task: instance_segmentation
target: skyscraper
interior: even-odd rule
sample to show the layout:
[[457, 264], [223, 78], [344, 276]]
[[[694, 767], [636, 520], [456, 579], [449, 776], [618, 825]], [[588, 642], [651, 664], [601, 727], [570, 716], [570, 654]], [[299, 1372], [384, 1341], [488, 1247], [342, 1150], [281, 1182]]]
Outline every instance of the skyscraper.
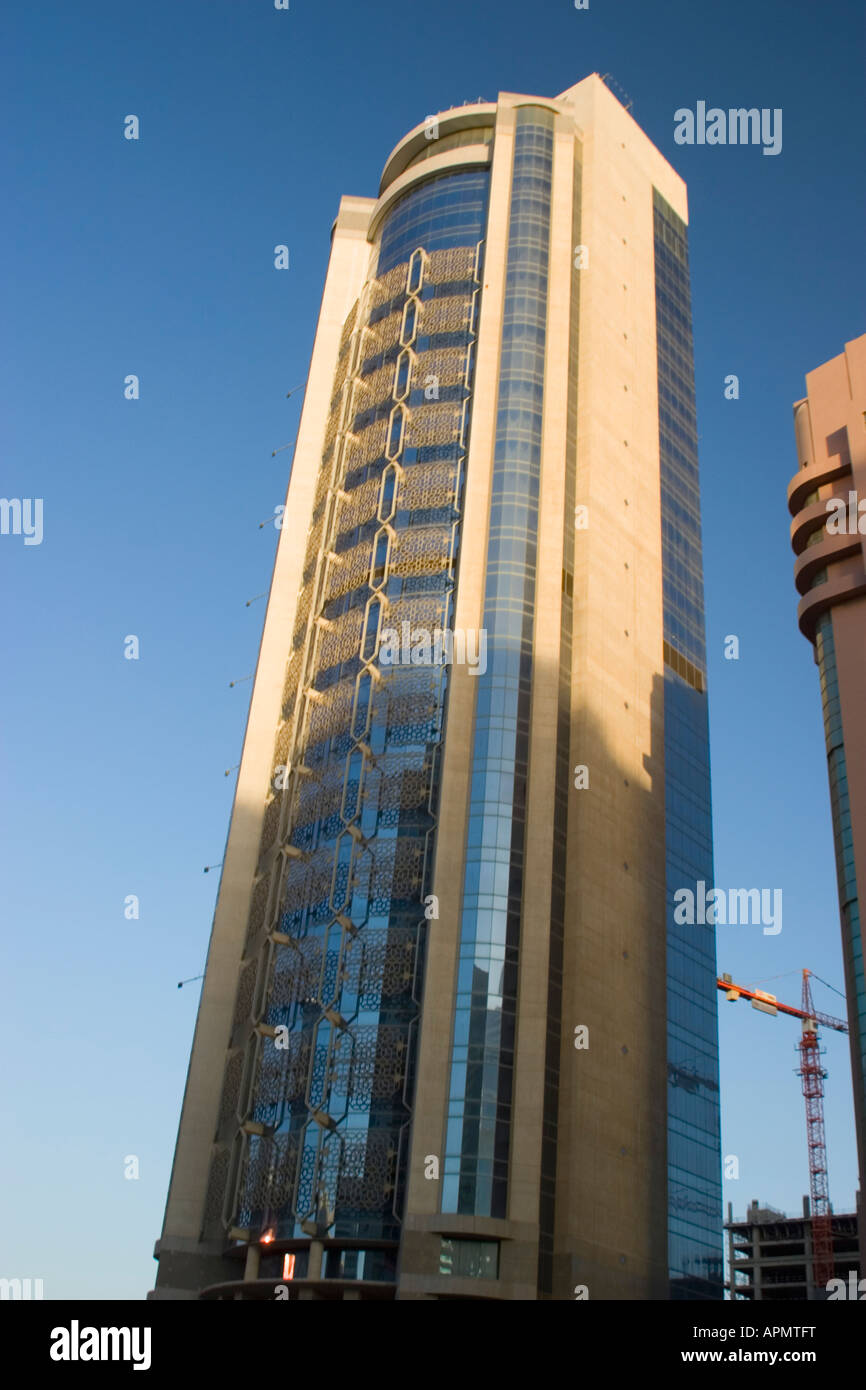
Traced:
[[378, 198], [343, 198], [336, 222], [249, 715], [161, 1241], [156, 1297], [622, 1299], [721, 1296], [722, 1252], [714, 928], [674, 923], [675, 890], [713, 882], [699, 499], [684, 184], [596, 74], [553, 99], [511, 94], [428, 117], [399, 143], [386, 163]]
[[812, 645], [819, 670], [833, 822], [854, 1091], [855, 1122], [859, 1157], [861, 1251], [865, 1240], [863, 1202], [866, 1191], [866, 981], [859, 897], [866, 880], [866, 438], [866, 339], [866, 334], [846, 344], [844, 352], [806, 375], [807, 396], [794, 404], [795, 433], [800, 466], [788, 489], [795, 581], [800, 596], [797, 622]]

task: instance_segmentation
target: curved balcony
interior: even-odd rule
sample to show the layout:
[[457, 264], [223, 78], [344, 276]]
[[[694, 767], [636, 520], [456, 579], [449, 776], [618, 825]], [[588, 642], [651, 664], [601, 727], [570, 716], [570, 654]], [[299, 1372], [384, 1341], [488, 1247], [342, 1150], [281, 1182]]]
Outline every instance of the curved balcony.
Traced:
[[[791, 545], [795, 555], [794, 580], [801, 598], [798, 608], [798, 625], [805, 636], [813, 642], [818, 619], [835, 605], [866, 594], [866, 567], [863, 563], [863, 539], [857, 529], [827, 533], [826, 527], [831, 515], [827, 504], [835, 500], [847, 505], [853, 479], [850, 447], [846, 428], [841, 428], [827, 438], [820, 463], [809, 462], [814, 456], [813, 431], [808, 399], [796, 403], [794, 410], [795, 431], [799, 456], [804, 465], [790, 481], [787, 491], [788, 506], [793, 518], [790, 528]], [[836, 497], [817, 497], [818, 490], [831, 488]], [[814, 582], [823, 572], [827, 572], [825, 582]]]
[[810, 586], [815, 575], [821, 570], [853, 554], [859, 553], [861, 548], [861, 538], [859, 534], [846, 532], [828, 536], [821, 542], [802, 550], [795, 562], [794, 577], [798, 592], [802, 595], [812, 592]]
[[[862, 571], [858, 573], [847, 573], [831, 579], [806, 593], [798, 604], [798, 624], [802, 632], [810, 641], [814, 641], [816, 626], [819, 618], [836, 604], [866, 595], [866, 572]], [[816, 551], [824, 547], [815, 547]]]
[[[433, 143], [428, 136], [428, 124], [426, 120], [409, 131], [393, 149], [386, 162], [381, 179], [379, 191], [380, 198], [399, 176], [405, 172], [416, 157]], [[436, 115], [438, 127], [438, 139], [442, 140], [461, 131], [495, 126], [497, 107], [496, 103], [479, 103], [455, 108]], [[463, 153], [459, 149], [454, 153]]]
[[803, 507], [804, 499], [819, 487], [851, 476], [851, 463], [847, 453], [840, 453], [824, 464], [817, 466], [813, 464], [803, 468], [791, 479], [787, 491], [788, 508], [792, 515], [796, 517]]
[[800, 509], [796, 514], [790, 524], [790, 539], [792, 548], [797, 556], [801, 555], [809, 543], [810, 538], [816, 530], [823, 528], [828, 519], [827, 503], [825, 499], [821, 499], [808, 504]]
[[490, 164], [492, 145], [485, 143], [477, 143], [446, 149], [419, 163], [410, 162], [402, 172], [394, 175], [386, 185], [383, 179], [383, 191], [372, 212], [369, 225], [369, 235], [372, 240], [377, 234], [386, 215], [405, 192], [415, 184], [442, 174], [469, 168], [484, 169]]

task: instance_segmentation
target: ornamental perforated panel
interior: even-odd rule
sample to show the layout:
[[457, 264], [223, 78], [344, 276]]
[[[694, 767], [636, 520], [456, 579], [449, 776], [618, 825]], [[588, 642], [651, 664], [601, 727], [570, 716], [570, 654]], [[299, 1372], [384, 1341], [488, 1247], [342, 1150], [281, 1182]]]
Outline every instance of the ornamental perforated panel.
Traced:
[[426, 253], [422, 243], [363, 291], [343, 329], [286, 676], [259, 862], [239, 983], [206, 1223], [274, 1231], [278, 1238], [310, 1233], [394, 1239], [398, 1231], [427, 917], [425, 913], [436, 827], [436, 772], [447, 703], [449, 667], [409, 651], [405, 638], [447, 628], [453, 607], [481, 250], [478, 228], [471, 245]]

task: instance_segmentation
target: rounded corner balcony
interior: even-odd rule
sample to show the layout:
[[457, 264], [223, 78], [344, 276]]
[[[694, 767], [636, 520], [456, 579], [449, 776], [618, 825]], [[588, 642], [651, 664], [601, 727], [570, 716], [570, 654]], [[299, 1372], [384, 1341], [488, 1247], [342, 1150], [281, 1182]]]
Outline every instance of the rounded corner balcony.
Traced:
[[790, 543], [796, 557], [801, 556], [808, 547], [818, 545], [818, 541], [812, 538], [823, 529], [828, 519], [827, 500], [815, 498], [814, 500], [806, 501], [790, 523]]
[[[455, 108], [429, 116], [410, 131], [393, 149], [384, 167], [379, 189], [380, 199], [409, 168], [425, 163], [432, 158], [437, 159], [447, 152], [453, 154], [457, 163], [462, 155], [477, 163], [477, 146], [490, 145], [497, 109], [496, 103], [479, 103]], [[431, 122], [435, 122], [436, 135], [431, 135]]]
[[798, 606], [798, 625], [804, 636], [814, 643], [818, 620], [827, 612], [838, 604], [866, 595], [866, 574], [847, 572], [818, 584], [803, 595]]
[[[859, 553], [861, 548], [861, 536], [857, 533], [842, 533], [823, 537], [818, 543], [805, 547], [795, 560], [794, 577], [798, 592], [803, 595], [812, 590], [815, 576], [830, 565]], [[817, 531], [812, 533], [817, 536]]]
[[[798, 541], [810, 534], [816, 538], [817, 543], [804, 542], [799, 548], [794, 567], [794, 578], [797, 591], [801, 596], [798, 608], [798, 625], [801, 631], [813, 643], [817, 624], [821, 616], [837, 604], [866, 594], [866, 571], [848, 566], [838, 569], [832, 567], [860, 554], [862, 538], [858, 533], [840, 533], [817, 540], [824, 527], [813, 524], [803, 523]], [[818, 504], [821, 516], [825, 519], [827, 514], [823, 504]], [[796, 553], [798, 548], [792, 539]]]
[[813, 494], [822, 486], [835, 482], [851, 475], [850, 461], [842, 456], [836, 456], [820, 467], [806, 463], [791, 480], [787, 489], [787, 500], [790, 513], [796, 519]]
[[814, 643], [817, 621], [835, 605], [866, 594], [866, 571], [846, 565], [840, 571], [834, 567], [862, 553], [862, 538], [857, 531], [827, 534], [828, 503], [835, 499], [818, 495], [822, 489], [832, 484], [838, 492], [840, 482], [851, 477], [851, 461], [844, 455], [839, 455], [818, 466], [806, 462], [790, 482], [787, 489], [788, 505], [793, 518], [790, 527], [790, 542], [795, 555], [794, 581], [801, 598], [798, 607], [798, 626], [806, 638]]

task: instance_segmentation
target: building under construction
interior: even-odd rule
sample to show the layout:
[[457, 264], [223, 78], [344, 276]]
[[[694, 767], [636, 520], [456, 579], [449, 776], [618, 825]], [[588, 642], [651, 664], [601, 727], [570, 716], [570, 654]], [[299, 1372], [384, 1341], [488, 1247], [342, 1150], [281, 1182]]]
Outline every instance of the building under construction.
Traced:
[[[827, 1299], [827, 1289], [815, 1285], [810, 1198], [803, 1196], [803, 1217], [789, 1217], [779, 1211], [752, 1201], [743, 1221], [734, 1221], [730, 1202], [726, 1224], [729, 1264], [729, 1297], [737, 1301], [809, 1301]], [[857, 1214], [831, 1214], [833, 1276], [848, 1285], [851, 1271], [859, 1279]]]

